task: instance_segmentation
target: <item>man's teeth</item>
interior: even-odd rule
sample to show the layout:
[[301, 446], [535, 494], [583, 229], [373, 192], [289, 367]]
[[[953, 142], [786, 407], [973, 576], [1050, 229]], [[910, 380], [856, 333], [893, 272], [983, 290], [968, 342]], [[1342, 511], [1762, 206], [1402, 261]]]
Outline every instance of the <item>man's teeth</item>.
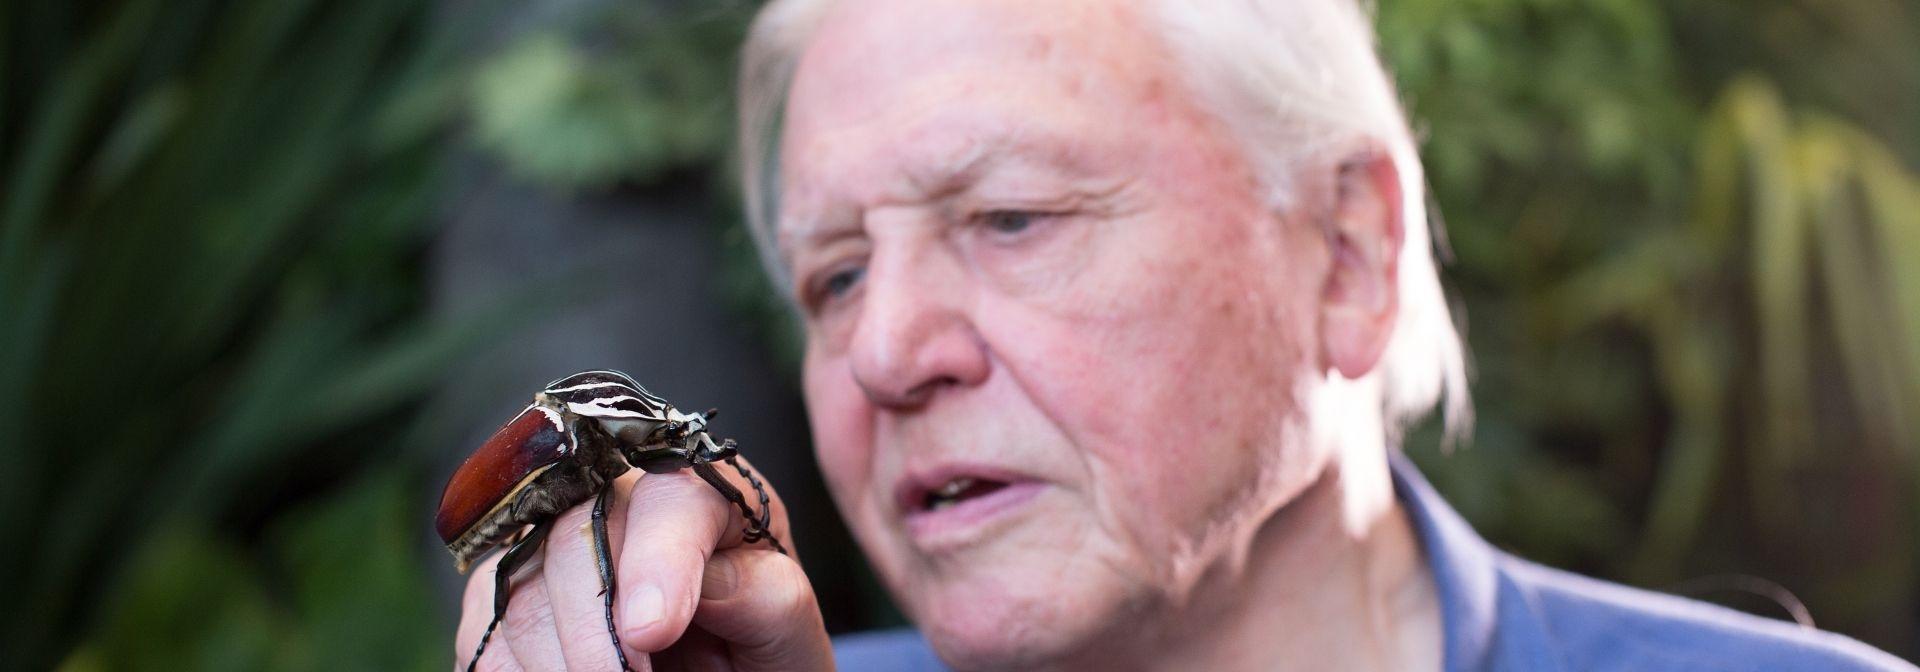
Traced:
[[949, 481], [944, 485], [930, 493], [928, 508], [932, 510], [939, 510], [950, 506], [956, 501], [960, 494], [966, 491], [975, 484], [975, 480], [966, 476]]
[[937, 496], [949, 498], [956, 497], [976, 482], [971, 478], [964, 477], [957, 478], [949, 482], [936, 491]]

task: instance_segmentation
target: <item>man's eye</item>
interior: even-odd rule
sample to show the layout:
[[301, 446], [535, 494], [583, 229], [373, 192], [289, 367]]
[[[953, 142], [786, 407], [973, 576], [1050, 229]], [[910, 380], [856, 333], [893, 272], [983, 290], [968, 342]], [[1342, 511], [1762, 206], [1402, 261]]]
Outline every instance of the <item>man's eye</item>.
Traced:
[[986, 228], [998, 234], [1016, 234], [1025, 231], [1031, 227], [1035, 220], [1044, 216], [1044, 214], [1030, 211], [1004, 210], [985, 212], [981, 216], [981, 221]]
[[849, 293], [864, 275], [864, 267], [849, 267], [834, 272], [825, 277], [820, 284], [820, 291], [822, 298], [835, 299], [842, 297]]

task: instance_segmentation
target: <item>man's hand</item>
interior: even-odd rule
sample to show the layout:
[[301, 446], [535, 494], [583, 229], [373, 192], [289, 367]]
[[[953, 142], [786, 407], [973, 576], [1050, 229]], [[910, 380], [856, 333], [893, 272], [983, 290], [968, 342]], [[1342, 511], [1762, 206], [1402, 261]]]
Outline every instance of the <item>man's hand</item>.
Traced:
[[[831, 648], [811, 585], [796, 559], [773, 552], [765, 543], [740, 544], [745, 522], [739, 511], [690, 471], [649, 475], [635, 468], [614, 482], [615, 496], [608, 510], [609, 539], [615, 570], [614, 622], [630, 664], [638, 672], [654, 669], [832, 670]], [[560, 515], [542, 551], [516, 573], [507, 615], [478, 665], [480, 670], [618, 670], [618, 661], [608, 631], [593, 547], [590, 500]], [[456, 669], [464, 669], [491, 617], [495, 569], [500, 552], [479, 563], [469, 577], [456, 644]], [[776, 494], [772, 530], [791, 546], [786, 515]], [[746, 493], [753, 490], [729, 468], [717, 468]]]

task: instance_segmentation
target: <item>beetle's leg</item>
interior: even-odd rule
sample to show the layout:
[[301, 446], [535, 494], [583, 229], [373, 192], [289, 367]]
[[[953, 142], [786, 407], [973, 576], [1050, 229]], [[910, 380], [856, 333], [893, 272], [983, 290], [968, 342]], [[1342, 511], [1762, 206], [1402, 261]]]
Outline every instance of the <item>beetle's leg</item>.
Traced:
[[749, 527], [753, 526], [756, 520], [754, 512], [746, 502], [741, 492], [716, 471], [708, 462], [696, 462], [690, 465], [691, 469], [730, 502], [737, 506], [749, 523]]
[[771, 532], [771, 515], [770, 498], [763, 483], [737, 459], [738, 452], [732, 439], [727, 439], [715, 450], [716, 454], [726, 454], [724, 461], [734, 468], [755, 490], [759, 505], [759, 516], [749, 518], [749, 528], [744, 535], [749, 543], [765, 538], [774, 549], [783, 554], [788, 553]]
[[718, 491], [724, 497], [738, 507], [747, 522], [747, 527], [743, 534], [744, 543], [751, 543], [765, 538], [774, 549], [784, 555], [788, 554], [782, 545], [772, 536], [766, 527], [762, 516], [757, 516], [740, 491], [729, 482], [708, 462], [698, 462], [691, 465], [691, 469]]
[[615, 589], [615, 578], [613, 572], [607, 528], [607, 508], [613, 489], [610, 484], [603, 488], [596, 498], [591, 517], [596, 562], [600, 577], [607, 630], [616, 652], [621, 670], [631, 672], [614, 624], [613, 604]]
[[[734, 456], [730, 456], [724, 460], [746, 479], [755, 490], [760, 508], [760, 512], [757, 520], [754, 524], [758, 536], [766, 538], [773, 547], [782, 554], [786, 554], [786, 550], [782, 547], [777, 538], [772, 536], [770, 527], [771, 519], [770, 498], [763, 483]], [[730, 447], [733, 441], [729, 439], [727, 443]]]
[[538, 523], [511, 546], [496, 567], [494, 606], [494, 614], [472, 658], [466, 668], [467, 672], [472, 672], [485, 649], [492, 634], [503, 619], [509, 602], [511, 575], [540, 547], [552, 525], [552, 518]]
[[683, 450], [676, 447], [662, 447], [637, 450], [627, 455], [628, 463], [648, 473], [672, 473], [688, 467], [689, 462]]

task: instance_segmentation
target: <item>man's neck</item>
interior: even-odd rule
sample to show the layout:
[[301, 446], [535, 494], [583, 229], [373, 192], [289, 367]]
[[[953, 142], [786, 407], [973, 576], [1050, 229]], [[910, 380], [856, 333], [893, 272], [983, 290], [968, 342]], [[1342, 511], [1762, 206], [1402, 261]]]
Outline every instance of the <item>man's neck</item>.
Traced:
[[1442, 629], [1437, 595], [1419, 540], [1407, 515], [1395, 499], [1384, 447], [1372, 454], [1340, 452], [1316, 481], [1274, 514], [1248, 541], [1243, 562], [1210, 569], [1186, 604], [1171, 612], [1141, 615], [1156, 627], [1135, 627], [1097, 656], [1099, 669], [1266, 670], [1275, 669], [1438, 670], [1442, 659]]

